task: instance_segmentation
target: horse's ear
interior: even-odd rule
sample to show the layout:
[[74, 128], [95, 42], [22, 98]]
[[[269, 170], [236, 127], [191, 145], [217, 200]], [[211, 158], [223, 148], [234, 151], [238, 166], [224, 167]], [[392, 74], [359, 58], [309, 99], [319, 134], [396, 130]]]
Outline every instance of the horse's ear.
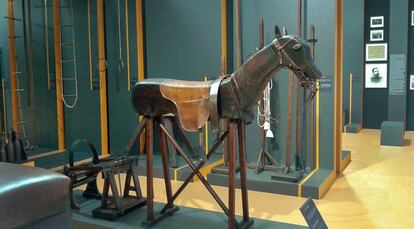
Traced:
[[287, 28], [285, 27], [283, 27], [283, 32], [286, 37], [288, 34]]
[[276, 24], [275, 26], [275, 37], [277, 38], [281, 38], [282, 36], [282, 34], [278, 26]]

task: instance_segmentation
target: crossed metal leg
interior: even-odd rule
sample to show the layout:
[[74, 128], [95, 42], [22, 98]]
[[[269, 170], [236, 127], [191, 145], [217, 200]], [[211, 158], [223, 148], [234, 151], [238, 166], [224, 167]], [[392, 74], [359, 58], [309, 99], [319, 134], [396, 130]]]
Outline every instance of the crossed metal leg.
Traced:
[[[182, 148], [177, 142], [174, 137], [161, 122], [159, 118], [145, 117], [142, 122], [136, 133], [141, 133], [145, 127], [146, 139], [147, 169], [147, 219], [143, 223], [144, 226], [151, 226], [159, 222], [164, 218], [172, 215], [179, 210], [177, 206], [174, 206], [174, 201], [196, 175], [228, 217], [228, 228], [249, 228], [253, 223], [249, 216], [247, 187], [246, 176], [245, 143], [244, 139], [245, 135], [245, 131], [244, 124], [238, 120], [231, 119], [229, 129], [224, 132], [216, 141], [206, 156], [206, 159], [198, 162], [198, 164], [194, 164], [185, 153]], [[200, 170], [228, 135], [230, 144], [229, 151], [229, 175], [228, 186], [229, 197], [228, 208], [200, 172]], [[154, 195], [153, 184], [153, 125], [159, 132], [159, 140], [161, 152], [164, 180], [166, 189], [167, 203], [158, 214], [154, 215], [153, 202]], [[168, 163], [167, 144], [166, 140], [174, 146], [178, 153], [185, 161], [192, 170], [192, 172], [174, 194], [172, 192]], [[239, 156], [240, 170], [240, 185], [242, 197], [243, 213], [243, 220], [238, 223], [235, 217], [235, 188], [236, 184], [235, 173], [235, 145], [236, 127], [238, 131]], [[181, 132], [180, 135], [184, 134], [179, 127], [176, 131]]]

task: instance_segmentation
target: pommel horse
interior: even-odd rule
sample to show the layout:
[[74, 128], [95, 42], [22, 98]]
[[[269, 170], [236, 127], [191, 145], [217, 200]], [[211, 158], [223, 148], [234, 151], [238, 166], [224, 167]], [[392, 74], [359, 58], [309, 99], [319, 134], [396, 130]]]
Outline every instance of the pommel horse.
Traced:
[[[143, 225], [152, 226], [164, 218], [175, 213], [178, 209], [174, 202], [195, 175], [197, 176], [227, 216], [229, 229], [238, 228], [249, 228], [254, 222], [249, 216], [247, 184], [246, 178], [245, 133], [245, 124], [249, 124], [254, 118], [253, 110], [260, 99], [261, 95], [267, 84], [282, 68], [287, 68], [294, 72], [301, 86], [310, 89], [315, 95], [317, 80], [321, 78], [321, 73], [313, 62], [310, 49], [306, 41], [298, 37], [280, 33], [280, 29], [276, 28], [276, 39], [270, 44], [257, 52], [236, 71], [231, 74], [212, 81], [185, 81], [161, 78], [147, 79], [139, 82], [134, 86], [131, 96], [132, 104], [136, 114], [144, 117], [140, 123], [134, 135], [137, 139], [145, 129], [146, 148], [147, 198], [147, 218]], [[229, 119], [229, 128], [220, 134], [204, 159], [194, 165], [172, 135], [161, 122], [162, 117], [174, 115], [184, 130], [191, 132], [199, 131], [210, 120], [213, 130], [218, 132], [220, 119]], [[220, 198], [200, 172], [199, 171], [227, 136], [229, 140], [228, 163], [229, 170], [228, 183], [228, 207]], [[154, 192], [153, 187], [153, 127], [159, 132], [159, 140], [167, 199], [167, 203], [158, 214], [154, 214], [153, 205]], [[168, 169], [167, 140], [174, 145], [179, 154], [193, 171], [176, 192], [172, 193], [171, 183]], [[243, 215], [243, 221], [237, 222], [235, 215], [235, 149], [236, 128], [237, 129], [240, 172], [240, 185], [242, 197]], [[180, 132], [181, 127], [174, 130]]]

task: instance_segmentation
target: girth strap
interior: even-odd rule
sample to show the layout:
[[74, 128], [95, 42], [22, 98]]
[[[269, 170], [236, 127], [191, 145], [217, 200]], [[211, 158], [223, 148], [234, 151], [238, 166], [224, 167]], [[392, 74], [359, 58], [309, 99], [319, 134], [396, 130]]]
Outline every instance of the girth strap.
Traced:
[[210, 109], [210, 118], [212, 130], [215, 133], [219, 131], [220, 129], [220, 119], [218, 99], [220, 86], [223, 80], [229, 76], [230, 75], [225, 75], [227, 76], [221, 77], [219, 78], [212, 83], [210, 89], [209, 107]]

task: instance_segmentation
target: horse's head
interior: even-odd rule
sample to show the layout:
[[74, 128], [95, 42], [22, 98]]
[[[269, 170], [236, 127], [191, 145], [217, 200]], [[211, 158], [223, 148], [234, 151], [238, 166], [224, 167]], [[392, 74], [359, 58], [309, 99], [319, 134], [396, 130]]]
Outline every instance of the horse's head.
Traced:
[[278, 27], [276, 25], [275, 30], [276, 38], [273, 43], [273, 46], [279, 56], [281, 64], [285, 67], [289, 69], [294, 72], [298, 79], [301, 86], [306, 88], [310, 88], [316, 91], [316, 81], [322, 77], [322, 73], [315, 64], [313, 60], [312, 55], [308, 43], [304, 40], [299, 37], [295, 36], [287, 35], [286, 31], [283, 37]]

